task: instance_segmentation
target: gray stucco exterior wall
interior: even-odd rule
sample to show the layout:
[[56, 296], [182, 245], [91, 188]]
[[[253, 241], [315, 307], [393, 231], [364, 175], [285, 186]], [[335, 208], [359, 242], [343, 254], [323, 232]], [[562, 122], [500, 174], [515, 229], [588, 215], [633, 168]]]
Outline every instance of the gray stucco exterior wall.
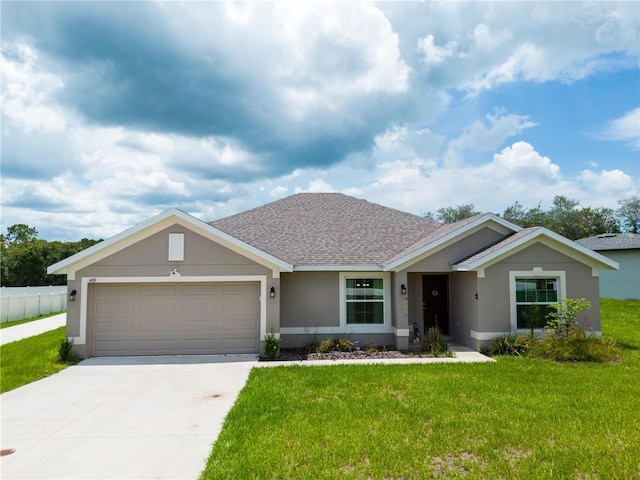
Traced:
[[470, 330], [479, 331], [479, 308], [480, 302], [474, 297], [478, 290], [478, 281], [476, 272], [461, 272], [450, 275], [450, 321], [451, 335], [457, 341], [465, 345], [472, 345], [474, 342], [470, 335]]
[[340, 323], [339, 312], [339, 272], [295, 272], [295, 273], [281, 273], [281, 310], [280, 327], [307, 327], [311, 330], [316, 327], [339, 327]]
[[621, 250], [599, 251], [599, 253], [619, 263], [619, 270], [603, 270], [600, 274], [600, 298], [622, 299], [631, 299], [640, 300], [640, 250], [636, 249], [634, 250]]

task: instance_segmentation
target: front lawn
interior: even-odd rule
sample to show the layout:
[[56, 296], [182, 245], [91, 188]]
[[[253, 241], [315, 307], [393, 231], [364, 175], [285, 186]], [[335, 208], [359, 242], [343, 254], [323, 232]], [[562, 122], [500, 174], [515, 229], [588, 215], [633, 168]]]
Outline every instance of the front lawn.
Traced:
[[603, 331], [625, 347], [622, 361], [616, 363], [562, 364], [527, 358], [501, 358], [490, 364], [370, 365], [347, 365], [324, 367], [255, 368], [226, 421], [201, 479], [232, 478], [322, 478], [373, 479], [456, 478], [587, 479], [640, 478], [640, 301], [602, 301]]
[[6, 392], [53, 374], [67, 368], [69, 364], [58, 362], [58, 348], [65, 337], [65, 326], [33, 337], [6, 344], [1, 347], [0, 364], [0, 393]]

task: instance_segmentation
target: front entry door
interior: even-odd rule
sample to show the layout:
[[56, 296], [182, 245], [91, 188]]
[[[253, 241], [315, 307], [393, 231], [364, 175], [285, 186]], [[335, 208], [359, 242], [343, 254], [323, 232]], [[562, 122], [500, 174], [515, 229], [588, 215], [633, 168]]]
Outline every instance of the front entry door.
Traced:
[[425, 335], [429, 328], [437, 326], [443, 335], [449, 335], [448, 292], [448, 275], [422, 275], [423, 295], [423, 309], [424, 331]]

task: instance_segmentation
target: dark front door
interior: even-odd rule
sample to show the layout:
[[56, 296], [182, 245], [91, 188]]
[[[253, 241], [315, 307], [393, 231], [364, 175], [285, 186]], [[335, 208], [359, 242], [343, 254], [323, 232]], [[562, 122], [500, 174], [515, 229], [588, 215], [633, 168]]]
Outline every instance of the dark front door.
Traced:
[[437, 326], [444, 335], [449, 335], [448, 289], [448, 275], [422, 275], [423, 295], [423, 306], [424, 334], [430, 329]]

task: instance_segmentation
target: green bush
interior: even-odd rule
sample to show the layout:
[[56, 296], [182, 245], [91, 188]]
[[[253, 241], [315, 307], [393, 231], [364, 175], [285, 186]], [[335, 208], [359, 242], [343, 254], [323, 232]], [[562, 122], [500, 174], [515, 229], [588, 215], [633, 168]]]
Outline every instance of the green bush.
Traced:
[[73, 364], [78, 362], [79, 358], [72, 350], [73, 344], [73, 339], [66, 337], [60, 342], [58, 349], [58, 361], [61, 363], [66, 363]]
[[448, 355], [448, 349], [447, 340], [438, 327], [429, 329], [420, 344], [420, 352], [437, 356]]
[[603, 362], [616, 361], [620, 359], [621, 349], [613, 340], [607, 337], [602, 337], [590, 336], [579, 330], [572, 330], [568, 335], [548, 335], [546, 338], [536, 341], [529, 353], [531, 357], [551, 360], [561, 362]]
[[319, 344], [317, 348], [317, 353], [327, 353], [337, 351], [348, 352], [353, 350], [354, 346], [353, 342], [345, 337], [337, 336], [335, 337], [329, 337], [322, 340]]
[[589, 301], [584, 298], [571, 299], [567, 298], [560, 298], [556, 304], [550, 305], [550, 308], [553, 310], [546, 315], [547, 323], [544, 331], [551, 332], [556, 336], [569, 336], [573, 331], [580, 330], [576, 320], [577, 314], [582, 311], [588, 309], [591, 305]]
[[497, 336], [491, 339], [489, 344], [481, 348], [481, 353], [491, 356], [510, 355], [521, 356], [530, 350], [537, 340], [531, 335], [518, 335], [514, 333], [510, 333]]
[[279, 356], [280, 347], [281, 339], [277, 338], [273, 330], [273, 326], [271, 329], [265, 336], [264, 343], [264, 355], [270, 359], [273, 360]]

